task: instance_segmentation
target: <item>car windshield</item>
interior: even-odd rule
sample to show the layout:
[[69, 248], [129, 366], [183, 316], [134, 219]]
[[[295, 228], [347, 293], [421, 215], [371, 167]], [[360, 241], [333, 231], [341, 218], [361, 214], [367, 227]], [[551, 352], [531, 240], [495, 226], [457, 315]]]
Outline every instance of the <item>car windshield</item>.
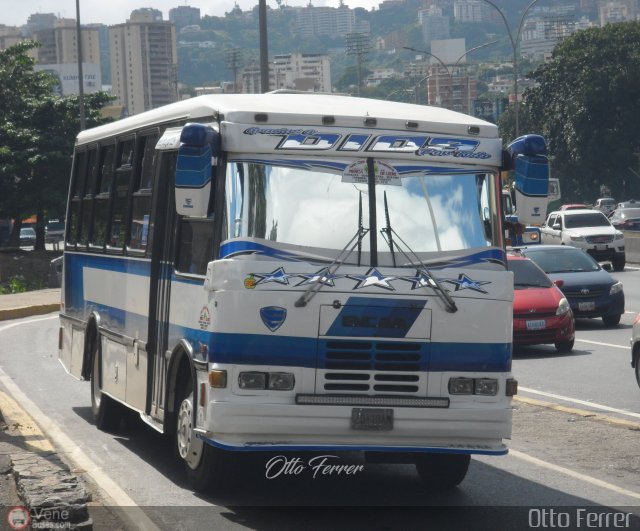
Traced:
[[64, 230], [64, 223], [62, 222], [51, 222], [47, 224], [46, 229], [48, 231], [60, 231]]
[[[292, 246], [305, 247], [308, 252], [333, 259], [358, 232], [359, 228], [371, 229], [368, 187], [355, 178], [345, 177], [346, 171], [338, 166], [339, 162], [317, 165], [311, 162], [249, 161], [237, 160], [227, 165], [224, 239], [230, 244], [235, 240], [266, 240]], [[398, 245], [409, 249], [422, 259], [424, 254], [492, 246], [495, 238], [493, 228], [497, 202], [490, 200], [494, 191], [491, 173], [473, 173], [449, 175], [428, 173], [424, 170], [402, 165], [402, 175], [387, 162], [376, 161], [380, 172], [398, 177], [376, 185], [375, 213], [377, 220], [377, 252], [380, 265], [411, 265], [408, 257], [398, 252]], [[369, 260], [370, 238], [367, 233], [346, 263], [358, 263], [361, 252], [363, 264]]]
[[571, 229], [572, 228], [593, 227], [598, 226], [610, 226], [609, 220], [602, 213], [596, 212], [591, 213], [577, 214], [566, 215], [564, 219], [565, 228]]
[[539, 249], [527, 251], [527, 256], [532, 260], [547, 274], [570, 272], [596, 271], [600, 269], [599, 265], [591, 256], [579, 249], [571, 249], [559, 247], [558, 249]]
[[23, 236], [34, 236], [35, 238], [36, 232], [35, 234], [35, 229], [28, 227], [26, 228], [21, 228], [20, 231], [20, 235]]
[[516, 259], [514, 260], [508, 260], [508, 269], [514, 272], [514, 285], [516, 289], [521, 289], [531, 287], [542, 287], [546, 288], [550, 287], [552, 283], [548, 276], [531, 260], [523, 259]]

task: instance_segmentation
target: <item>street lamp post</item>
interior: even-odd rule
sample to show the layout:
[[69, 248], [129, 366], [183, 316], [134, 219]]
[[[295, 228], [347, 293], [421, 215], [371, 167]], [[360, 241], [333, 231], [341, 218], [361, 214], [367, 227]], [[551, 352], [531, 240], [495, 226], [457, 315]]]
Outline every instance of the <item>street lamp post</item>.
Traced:
[[505, 16], [501, 9], [491, 0], [481, 0], [493, 7], [500, 15], [505, 25], [510, 41], [512, 47], [513, 55], [514, 85], [514, 94], [515, 100], [514, 104], [515, 118], [515, 129], [516, 137], [519, 137], [519, 112], [518, 89], [518, 83], [519, 69], [518, 64], [517, 49], [520, 38], [523, 25], [526, 16], [528, 12], [539, 0], [532, 0], [525, 9], [521, 18], [516, 35], [514, 40], [512, 32]]
[[[436, 59], [445, 70], [448, 76], [449, 76], [451, 92], [453, 95], [453, 72], [450, 70], [448, 65], [443, 62], [439, 57], [425, 50], [421, 50], [410, 47], [404, 47], [402, 48], [418, 53], [425, 54]], [[462, 59], [467, 55], [472, 52], [490, 45], [494, 44], [498, 42], [497, 40], [489, 42], [471, 48], [463, 53], [450, 67], [455, 68]], [[439, 97], [439, 87], [436, 90], [436, 97]], [[436, 77], [436, 82], [440, 81], [439, 80], [439, 72]]]

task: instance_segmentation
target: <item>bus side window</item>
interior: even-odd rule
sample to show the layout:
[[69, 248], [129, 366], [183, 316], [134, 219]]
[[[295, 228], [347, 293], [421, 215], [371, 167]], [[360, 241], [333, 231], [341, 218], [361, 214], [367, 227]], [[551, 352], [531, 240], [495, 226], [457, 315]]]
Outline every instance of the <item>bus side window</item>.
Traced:
[[100, 151], [100, 163], [98, 164], [96, 180], [96, 194], [94, 202], [93, 228], [90, 243], [92, 247], [103, 249], [106, 242], [107, 226], [108, 222], [109, 206], [113, 177], [113, 167], [115, 155], [115, 145], [111, 144], [102, 147]]
[[69, 245], [76, 245], [78, 234], [79, 221], [82, 199], [84, 194], [87, 160], [87, 151], [76, 152], [73, 169], [71, 193], [67, 224], [67, 230], [66, 243]]
[[153, 235], [153, 225], [151, 221], [151, 212], [153, 181], [157, 152], [155, 148], [158, 138], [158, 133], [138, 137], [138, 147], [133, 186], [132, 209], [131, 223], [129, 235], [128, 249], [142, 251], [150, 247]]
[[109, 241], [108, 246], [114, 249], [123, 249], [125, 244], [126, 222], [129, 188], [132, 172], [133, 152], [135, 140], [132, 138], [118, 143], [118, 154], [117, 161], [118, 165], [115, 171], [114, 181], [113, 202]]
[[190, 219], [182, 218], [180, 224], [178, 250], [178, 254], [176, 262], [176, 268], [177, 272], [201, 275], [206, 275], [207, 264], [213, 259], [213, 248], [214, 226], [213, 219]]
[[95, 194], [96, 165], [97, 159], [97, 148], [95, 147], [87, 152], [86, 183], [82, 203], [81, 216], [81, 220], [77, 244], [85, 246], [89, 243], [90, 229], [91, 229]]

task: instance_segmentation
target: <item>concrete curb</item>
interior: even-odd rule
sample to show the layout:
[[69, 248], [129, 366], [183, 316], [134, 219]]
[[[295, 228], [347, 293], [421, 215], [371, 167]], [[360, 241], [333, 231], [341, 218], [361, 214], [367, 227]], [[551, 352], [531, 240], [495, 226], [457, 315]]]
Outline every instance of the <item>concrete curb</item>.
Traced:
[[0, 447], [4, 461], [0, 467], [13, 476], [16, 492], [24, 506], [28, 509], [33, 528], [59, 528], [82, 530], [93, 530], [93, 524], [88, 505], [92, 498], [81, 479], [72, 473], [70, 468], [58, 454], [52, 443], [28, 413], [12, 398], [4, 392], [0, 392]]
[[16, 319], [37, 315], [45, 314], [61, 310], [59, 302], [54, 304], [45, 304], [5, 309], [0, 309], [0, 321]]

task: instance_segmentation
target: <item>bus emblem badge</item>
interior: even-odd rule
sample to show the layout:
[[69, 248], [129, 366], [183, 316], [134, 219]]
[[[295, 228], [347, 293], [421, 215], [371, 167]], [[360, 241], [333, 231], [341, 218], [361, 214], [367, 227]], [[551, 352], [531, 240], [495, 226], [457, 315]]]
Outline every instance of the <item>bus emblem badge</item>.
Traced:
[[265, 307], [260, 309], [260, 315], [263, 322], [268, 329], [272, 332], [274, 332], [281, 327], [285, 320], [286, 319], [287, 311], [285, 308], [273, 306]]

